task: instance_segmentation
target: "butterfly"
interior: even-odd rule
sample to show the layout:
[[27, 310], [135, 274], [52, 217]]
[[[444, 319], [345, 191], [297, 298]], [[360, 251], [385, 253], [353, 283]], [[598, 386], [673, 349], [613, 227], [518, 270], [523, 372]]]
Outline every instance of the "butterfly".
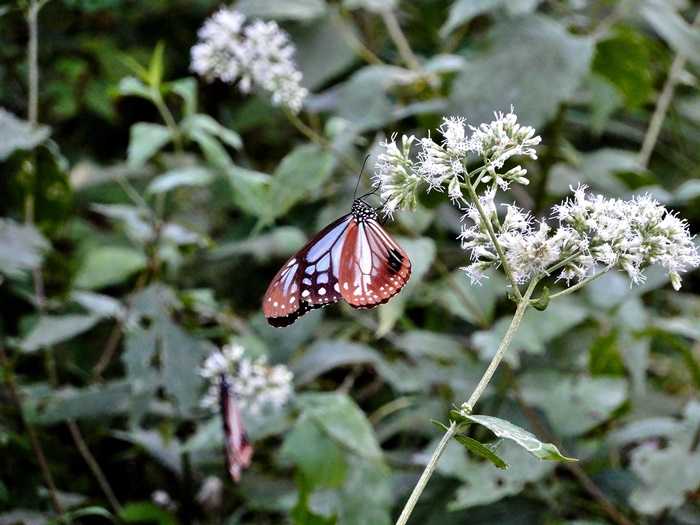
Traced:
[[221, 375], [220, 382], [220, 406], [223, 424], [225, 451], [227, 469], [233, 481], [238, 482], [244, 469], [250, 466], [254, 450], [247, 437], [238, 405], [234, 397], [229, 381], [225, 375]]
[[333, 222], [321, 231], [295, 255], [285, 263], [272, 280], [263, 298], [263, 313], [272, 326], [281, 327], [289, 325], [309, 311], [343, 299], [354, 308], [372, 308], [387, 302], [403, 288], [411, 275], [411, 263], [406, 253], [386, 232], [378, 221], [377, 211], [360, 198], [354, 200], [350, 212]]

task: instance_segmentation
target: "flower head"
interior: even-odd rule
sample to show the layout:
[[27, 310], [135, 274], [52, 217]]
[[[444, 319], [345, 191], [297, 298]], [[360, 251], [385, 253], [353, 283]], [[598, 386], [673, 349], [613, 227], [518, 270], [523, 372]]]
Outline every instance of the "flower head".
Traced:
[[217, 406], [219, 402], [220, 376], [224, 375], [230, 384], [231, 392], [240, 406], [252, 413], [257, 413], [266, 407], [279, 408], [285, 404], [292, 394], [292, 372], [284, 365], [269, 366], [264, 356], [253, 359], [246, 356], [244, 348], [240, 345], [230, 344], [225, 346], [219, 351], [212, 353], [205, 361], [199, 373], [210, 382], [209, 388], [202, 402], [203, 407], [211, 408]]
[[514, 156], [524, 156], [534, 159], [538, 159], [535, 148], [541, 141], [541, 137], [535, 134], [535, 128], [520, 125], [517, 121], [517, 116], [511, 107], [510, 113], [495, 112], [495, 120], [487, 124], [482, 124], [477, 128], [472, 127], [473, 133], [471, 139], [474, 149], [496, 169], [500, 169], [507, 160]]
[[255, 86], [271, 93], [272, 102], [276, 105], [284, 105], [295, 113], [300, 110], [308, 92], [301, 84], [302, 75], [293, 60], [295, 49], [288, 36], [274, 21], [267, 22], [256, 20], [246, 25], [245, 15], [225, 6], [209, 18], [198, 32], [199, 41], [191, 50], [192, 70], [209, 81], [217, 79], [227, 83], [238, 83], [239, 89], [244, 93], [249, 93]]
[[396, 141], [396, 134], [389, 141], [382, 142], [381, 146], [384, 150], [378, 157], [375, 173], [373, 177], [373, 185], [379, 189], [380, 197], [384, 204], [383, 211], [386, 216], [392, 217], [394, 212], [399, 209], [412, 209], [416, 207], [417, 191], [422, 179], [415, 174], [410, 157], [411, 147], [416, 137], [403, 135], [400, 148]]

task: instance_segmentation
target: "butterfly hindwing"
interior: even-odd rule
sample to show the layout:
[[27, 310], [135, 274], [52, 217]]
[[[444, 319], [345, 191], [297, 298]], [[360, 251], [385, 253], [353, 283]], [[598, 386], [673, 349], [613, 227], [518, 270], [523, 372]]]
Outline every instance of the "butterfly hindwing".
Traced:
[[375, 219], [362, 220], [357, 226], [349, 232], [341, 258], [340, 286], [343, 297], [354, 308], [372, 308], [386, 302], [399, 292], [409, 279], [411, 271], [410, 259], [403, 250], [383, 229]]

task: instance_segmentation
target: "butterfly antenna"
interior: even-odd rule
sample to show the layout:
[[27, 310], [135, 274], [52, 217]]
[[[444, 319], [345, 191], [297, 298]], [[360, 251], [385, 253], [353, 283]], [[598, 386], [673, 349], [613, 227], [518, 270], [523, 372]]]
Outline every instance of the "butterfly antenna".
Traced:
[[367, 155], [364, 160], [361, 169], [360, 173], [359, 173], [354, 192], [353, 196], [353, 200], [356, 200], [356, 197], [359, 186], [364, 169], [367, 162], [371, 155]]

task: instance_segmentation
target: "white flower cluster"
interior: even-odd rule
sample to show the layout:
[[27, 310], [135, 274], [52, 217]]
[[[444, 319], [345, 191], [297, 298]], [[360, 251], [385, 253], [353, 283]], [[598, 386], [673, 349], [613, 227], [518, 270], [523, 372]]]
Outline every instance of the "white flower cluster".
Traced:
[[396, 143], [396, 134], [389, 140], [381, 144], [385, 151], [378, 156], [373, 183], [380, 191], [380, 198], [383, 202], [383, 211], [386, 216], [392, 217], [394, 212], [399, 209], [415, 209], [417, 191], [421, 180], [419, 176], [414, 173], [410, 156], [411, 147], [416, 137], [402, 136], [401, 148]]
[[[418, 181], [426, 182], [428, 190], [442, 191], [446, 186], [449, 197], [455, 202], [463, 201], [462, 184], [468, 175], [476, 186], [482, 183], [496, 185], [505, 191], [512, 182], [528, 184], [527, 171], [519, 165], [503, 173], [499, 173], [507, 159], [516, 156], [525, 156], [533, 159], [537, 158], [534, 148], [541, 140], [533, 128], [519, 125], [511, 107], [509, 114], [495, 113], [495, 121], [475, 127], [469, 126], [462, 117], [445, 117], [438, 131], [443, 139], [438, 143], [429, 136], [418, 141], [420, 149], [415, 162], [410, 159], [410, 148], [416, 137], [403, 137], [401, 149], [394, 140], [382, 144], [385, 151], [380, 157], [374, 180], [385, 202], [384, 213], [389, 216], [397, 209], [415, 204]], [[467, 167], [470, 155], [480, 158], [483, 164], [468, 174]]]
[[302, 76], [293, 59], [295, 49], [288, 36], [274, 21], [267, 22], [255, 20], [246, 25], [246, 17], [235, 9], [223, 7], [207, 20], [198, 33], [199, 41], [191, 50], [191, 69], [208, 80], [218, 79], [228, 83], [238, 82], [239, 89], [244, 93], [249, 93], [253, 87], [259, 87], [271, 93], [272, 101], [275, 105], [283, 105], [298, 114], [308, 93], [301, 85]]
[[[617, 268], [626, 272], [635, 285], [644, 282], [643, 270], [650, 265], [659, 264], [667, 270], [674, 288], [679, 290], [681, 283], [680, 274], [700, 265], [700, 257], [689, 233], [687, 224], [647, 195], [635, 197], [630, 200], [612, 199], [586, 193], [586, 186], [580, 186], [574, 191], [573, 197], [554, 207], [553, 218], [559, 221], [556, 229], [544, 221], [535, 221], [530, 214], [512, 205], [507, 205], [502, 224], [498, 218], [493, 200], [495, 192], [487, 193], [480, 201], [490, 218], [493, 230], [517, 283], [525, 283], [534, 277], [542, 277], [558, 269], [557, 279], [580, 281], [594, 272], [596, 267]], [[483, 278], [485, 270], [500, 264], [496, 249], [475, 206], [471, 204], [466, 207], [465, 217], [473, 224], [463, 227], [460, 236], [462, 247], [470, 252], [471, 264], [464, 269], [473, 282], [479, 282]]]
[[211, 382], [209, 388], [202, 402], [203, 407], [210, 408], [218, 406], [219, 400], [220, 376], [226, 375], [231, 386], [231, 392], [235, 397], [241, 408], [255, 414], [268, 407], [275, 409], [282, 407], [292, 395], [293, 391], [292, 383], [293, 373], [284, 365], [269, 366], [265, 357], [260, 357], [254, 360], [246, 357], [244, 348], [240, 345], [230, 344], [224, 346], [220, 352], [214, 352], [206, 359], [200, 372], [202, 376]]

